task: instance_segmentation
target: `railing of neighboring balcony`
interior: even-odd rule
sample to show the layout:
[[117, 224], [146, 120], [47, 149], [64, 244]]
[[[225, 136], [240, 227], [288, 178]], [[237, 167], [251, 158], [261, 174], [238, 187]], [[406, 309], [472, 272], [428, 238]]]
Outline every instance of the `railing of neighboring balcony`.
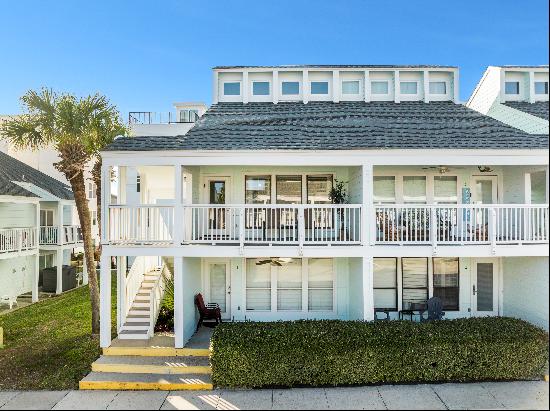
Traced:
[[59, 230], [58, 226], [40, 226], [40, 245], [53, 245], [70, 244], [82, 242], [83, 240], [81, 227], [76, 225], [68, 225], [62, 227], [62, 234], [60, 238], [58, 234]]
[[28, 227], [30, 228], [10, 228], [0, 229], [0, 253], [15, 252], [27, 250], [37, 247], [36, 228]]
[[199, 118], [198, 110], [182, 110], [177, 113], [169, 112], [129, 112], [128, 122], [130, 125], [137, 124], [135, 125], [156, 124], [168, 124], [191, 123], [195, 123]]

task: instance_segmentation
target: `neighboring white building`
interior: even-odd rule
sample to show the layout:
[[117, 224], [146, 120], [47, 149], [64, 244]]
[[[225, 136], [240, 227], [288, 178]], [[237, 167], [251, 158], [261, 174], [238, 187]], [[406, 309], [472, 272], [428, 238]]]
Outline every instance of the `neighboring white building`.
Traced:
[[549, 71], [548, 66], [489, 66], [468, 101], [466, 106], [526, 132], [534, 134], [549, 134]]
[[[21, 294], [32, 293], [32, 301], [38, 301], [39, 290], [60, 293], [66, 289], [69, 283], [63, 283], [62, 266], [70, 264], [72, 249], [82, 247], [82, 238], [80, 228], [73, 219], [75, 204], [73, 194], [69, 187], [49, 176], [0, 151], [0, 298], [2, 303], [12, 304]], [[49, 267], [57, 267], [55, 277], [42, 278], [43, 284], [39, 284], [39, 271]], [[85, 272], [81, 282], [87, 283]]]
[[[523, 318], [548, 329], [548, 135], [528, 134], [459, 104], [458, 68], [443, 66], [341, 66], [221, 67], [214, 68], [213, 104], [184, 137], [165, 132], [118, 139], [103, 152], [102, 193], [110, 193], [110, 170], [117, 168], [117, 203], [105, 194], [102, 199], [101, 318], [101, 346], [111, 345], [111, 257], [118, 258], [117, 327], [120, 338], [147, 338], [151, 335], [163, 291], [158, 269], [173, 273], [175, 286], [175, 346], [181, 348], [194, 333], [197, 319], [193, 296], [202, 292], [206, 302], [218, 303], [226, 320], [259, 321], [313, 319], [371, 320], [388, 314], [392, 319], [423, 306], [431, 296], [442, 298], [447, 318], [506, 315]], [[347, 204], [332, 204], [329, 195], [337, 180], [346, 182]]]
[[165, 113], [148, 111], [144, 112], [138, 112], [134, 111], [129, 113], [128, 123], [133, 135], [140, 136], [173, 136], [184, 135], [192, 128], [195, 123], [206, 111], [207, 107], [204, 103], [192, 102], [183, 102], [181, 103], [174, 103], [175, 112], [169, 112]]
[[[59, 162], [59, 156], [54, 148], [42, 148], [39, 150], [18, 150], [0, 135], [0, 152], [3, 152], [47, 175], [54, 178], [67, 185], [69, 184], [64, 175], [55, 168], [54, 163]], [[91, 174], [93, 164], [90, 163], [85, 169], [84, 174], [86, 185], [86, 190], [92, 223], [92, 234], [96, 245], [99, 244], [99, 229], [97, 215], [97, 208], [96, 189]], [[78, 215], [75, 208], [73, 217], [78, 222]], [[9, 116], [0, 116], [0, 122], [9, 118]]]

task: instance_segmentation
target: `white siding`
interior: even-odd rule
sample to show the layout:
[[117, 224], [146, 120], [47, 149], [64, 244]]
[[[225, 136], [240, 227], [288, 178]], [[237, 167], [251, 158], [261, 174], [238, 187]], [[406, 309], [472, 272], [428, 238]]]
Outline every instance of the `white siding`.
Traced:
[[194, 333], [195, 331], [198, 319], [198, 314], [194, 304], [194, 298], [196, 294], [202, 292], [201, 279], [201, 258], [187, 258], [183, 258], [183, 313], [184, 319], [183, 342], [188, 341]]
[[362, 258], [349, 258], [349, 320], [364, 320], [363, 305], [363, 287]]
[[549, 261], [548, 257], [515, 257], [515, 258], [503, 258], [503, 315], [524, 319], [531, 322], [547, 330], [549, 329]]
[[0, 228], [35, 227], [36, 213], [36, 205], [28, 203], [0, 203]]
[[35, 264], [36, 256], [26, 256], [24, 257], [20, 257], [0, 260], [0, 297], [5, 295], [9, 296], [20, 295], [26, 293], [31, 292], [32, 288], [32, 283], [35, 273], [36, 266]]

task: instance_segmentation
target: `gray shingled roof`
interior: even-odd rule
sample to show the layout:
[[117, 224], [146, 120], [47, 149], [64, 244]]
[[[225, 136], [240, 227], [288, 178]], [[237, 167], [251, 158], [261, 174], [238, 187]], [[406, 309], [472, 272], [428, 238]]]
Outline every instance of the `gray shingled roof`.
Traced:
[[528, 102], [505, 102], [504, 104], [507, 106], [543, 119], [549, 120], [549, 101], [541, 101], [539, 102], [530, 103]]
[[325, 65], [289, 65], [267, 66], [258, 65], [260, 66], [251, 65], [249, 66], [244, 65], [238, 66], [217, 66], [213, 68], [214, 70], [231, 69], [288, 69], [313, 68], [328, 69], [332, 68], [336, 69], [343, 68], [371, 69], [378, 68], [376, 69], [385, 68], [391, 69], [408, 68], [416, 68], [420, 69], [427, 68], [452, 68], [450, 69], [458, 68], [457, 66], [437, 65], [340, 65]]
[[36, 196], [13, 182], [13, 181], [30, 183], [48, 192], [61, 199], [73, 200], [74, 197], [70, 187], [59, 181], [0, 151], [0, 195], [29, 196]]
[[108, 151], [186, 150], [332, 150], [375, 149], [511, 149], [518, 148], [525, 149], [548, 148], [548, 135], [530, 135], [461, 105], [450, 102], [368, 102], [310, 102], [306, 104], [299, 102], [286, 103], [220, 103], [212, 106], [185, 136], [126, 137], [118, 139], [108, 147]]

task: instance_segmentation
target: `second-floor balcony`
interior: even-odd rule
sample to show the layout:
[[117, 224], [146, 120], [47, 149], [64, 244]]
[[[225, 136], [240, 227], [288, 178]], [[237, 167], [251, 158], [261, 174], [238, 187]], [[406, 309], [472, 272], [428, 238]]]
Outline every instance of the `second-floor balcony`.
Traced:
[[37, 247], [36, 228], [30, 227], [26, 227], [22, 228], [6, 228], [0, 229], [0, 253], [8, 253], [19, 252], [33, 249]]
[[61, 227], [61, 229], [57, 226], [40, 226], [40, 245], [56, 245], [75, 244], [79, 243], [83, 241], [81, 227], [76, 225], [65, 225]]
[[404, 204], [370, 205], [351, 204], [339, 205], [268, 204], [264, 205], [200, 205], [175, 206], [143, 205], [136, 206], [109, 205], [107, 243], [116, 244], [145, 245], [149, 244], [162, 245], [188, 244], [285, 245], [309, 246], [314, 245], [430, 245], [435, 247], [442, 245], [489, 244], [494, 246], [508, 244], [532, 244], [549, 243], [549, 216], [548, 205], [503, 204], [487, 205], [424, 205]]

